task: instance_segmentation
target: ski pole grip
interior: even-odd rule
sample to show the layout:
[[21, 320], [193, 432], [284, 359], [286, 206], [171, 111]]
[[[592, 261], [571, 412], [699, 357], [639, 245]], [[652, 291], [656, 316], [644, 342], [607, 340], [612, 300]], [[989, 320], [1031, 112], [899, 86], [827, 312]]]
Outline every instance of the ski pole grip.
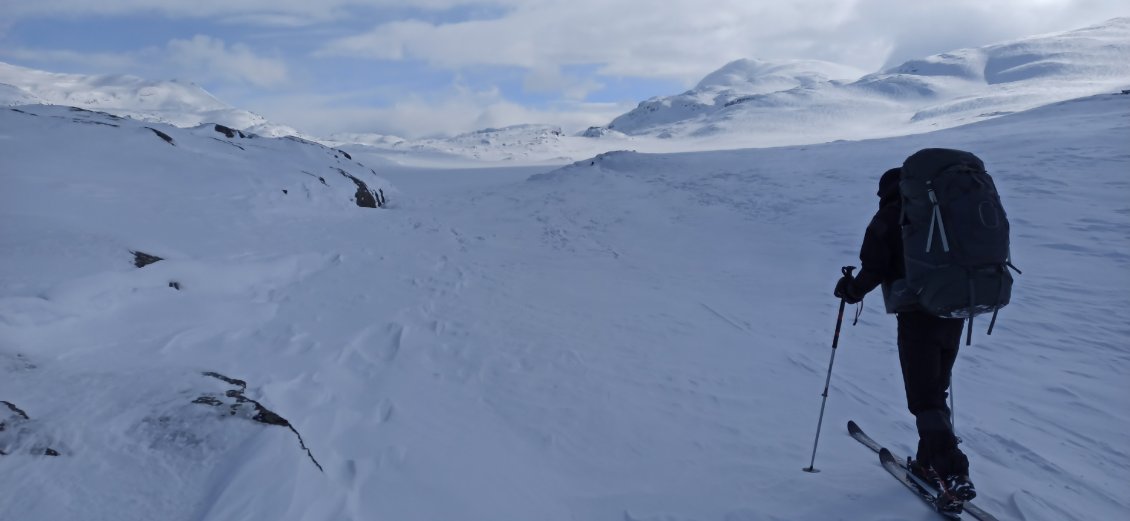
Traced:
[[845, 266], [841, 268], [842, 274], [845, 276], [851, 277], [852, 276], [852, 272], [856, 269], [854, 266]]

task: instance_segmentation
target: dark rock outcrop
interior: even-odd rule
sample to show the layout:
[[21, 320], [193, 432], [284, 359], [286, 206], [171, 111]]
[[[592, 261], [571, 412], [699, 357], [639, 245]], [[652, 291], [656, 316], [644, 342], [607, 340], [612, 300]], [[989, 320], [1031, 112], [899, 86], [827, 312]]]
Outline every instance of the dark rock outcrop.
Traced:
[[59, 456], [60, 452], [50, 447], [35, 435], [31, 420], [28, 414], [13, 403], [8, 401], [0, 400], [0, 456], [8, 455], [30, 444], [27, 452], [33, 455]]
[[234, 387], [221, 394], [210, 393], [202, 395], [192, 401], [192, 403], [214, 407], [223, 408], [226, 412], [225, 416], [233, 416], [245, 418], [255, 422], [289, 428], [297, 437], [301, 447], [319, 470], [323, 469], [304, 442], [300, 434], [285, 418], [268, 409], [259, 402], [245, 396], [247, 383], [242, 380], [228, 377], [215, 372], [204, 372], [202, 375], [220, 380]]
[[214, 124], [214, 131], [224, 134], [227, 138], [233, 138], [237, 136], [241, 138], [247, 137], [242, 131], [218, 124]]
[[353, 200], [358, 207], [375, 208], [383, 206], [383, 201], [378, 201], [378, 195], [374, 192], [361, 180], [339, 168], [337, 171], [354, 182], [357, 188], [355, 195]]
[[175, 143], [172, 137], [165, 133], [159, 130], [155, 129], [151, 127], [145, 127], [152, 131], [159, 137], [170, 145], [175, 146]]
[[138, 251], [131, 250], [135, 258], [134, 263], [136, 267], [141, 268], [159, 261], [164, 260], [163, 258]]

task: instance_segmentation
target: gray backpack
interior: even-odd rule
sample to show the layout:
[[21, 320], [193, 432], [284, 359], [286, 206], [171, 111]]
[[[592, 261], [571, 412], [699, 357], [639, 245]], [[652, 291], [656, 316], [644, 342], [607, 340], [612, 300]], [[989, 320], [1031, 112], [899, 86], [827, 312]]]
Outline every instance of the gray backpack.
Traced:
[[902, 204], [901, 228], [906, 271], [905, 288], [917, 298], [917, 304], [929, 313], [943, 318], [969, 318], [968, 344], [971, 340], [973, 316], [989, 312], [994, 312], [987, 334], [992, 332], [998, 310], [1009, 303], [1013, 280], [1008, 268], [1013, 267], [1010, 260], [1009, 223], [993, 180], [985, 170], [983, 162], [972, 153], [949, 149], [932, 148], [919, 150], [903, 163], [900, 185]]

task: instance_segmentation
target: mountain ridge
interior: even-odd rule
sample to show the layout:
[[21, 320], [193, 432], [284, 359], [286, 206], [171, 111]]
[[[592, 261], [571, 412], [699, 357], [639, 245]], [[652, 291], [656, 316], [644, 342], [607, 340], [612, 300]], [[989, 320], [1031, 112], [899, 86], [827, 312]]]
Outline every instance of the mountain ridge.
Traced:
[[[872, 137], [944, 128], [993, 114], [1013, 112], [1067, 99], [1096, 94], [1130, 84], [1130, 18], [1115, 18], [1100, 24], [1074, 30], [1029, 37], [975, 48], [960, 49], [913, 60], [846, 82], [833, 80], [815, 81], [770, 92], [734, 90], [725, 98], [714, 98], [706, 104], [703, 85], [679, 95], [653, 98], [613, 120], [608, 127], [634, 136], [679, 137], [704, 137], [728, 134], [787, 133], [798, 140], [816, 127], [850, 133], [857, 126], [845, 120], [870, 120], [874, 125], [907, 127], [894, 132], [877, 132]], [[774, 117], [773, 110], [796, 116], [791, 123]], [[969, 104], [969, 98], [983, 98], [983, 103]]]
[[367, 133], [337, 133], [321, 139], [265, 120], [262, 116], [228, 106], [191, 82], [156, 82], [129, 76], [84, 76], [43, 72], [0, 63], [0, 104], [17, 105], [32, 103], [74, 104], [79, 107], [180, 126], [214, 123], [267, 136], [295, 135], [332, 146], [348, 147], [350, 152], [406, 164], [476, 165], [485, 163], [534, 164], [563, 163], [617, 149], [632, 149], [648, 152], [708, 150], [795, 145], [850, 139], [865, 139], [926, 132], [1020, 111], [1055, 102], [1130, 87], [1130, 16], [1079, 29], [1040, 35], [913, 59], [871, 74], [838, 64], [813, 60], [764, 61], [750, 58], [734, 60], [705, 76], [691, 89], [677, 95], [651, 97], [604, 126], [573, 132], [556, 126], [533, 123], [473, 131], [449, 137], [414, 139]]

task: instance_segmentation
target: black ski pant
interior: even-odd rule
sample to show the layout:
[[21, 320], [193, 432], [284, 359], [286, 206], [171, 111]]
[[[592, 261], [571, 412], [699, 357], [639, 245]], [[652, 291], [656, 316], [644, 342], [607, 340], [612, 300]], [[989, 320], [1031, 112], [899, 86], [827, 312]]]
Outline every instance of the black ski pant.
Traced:
[[938, 318], [923, 311], [898, 313], [898, 349], [909, 410], [916, 418], [919, 441], [916, 459], [925, 465], [931, 466], [943, 477], [954, 474], [968, 475], [968, 459], [958, 448], [950, 419], [950, 410], [946, 403], [952, 368], [957, 356], [965, 320]]

